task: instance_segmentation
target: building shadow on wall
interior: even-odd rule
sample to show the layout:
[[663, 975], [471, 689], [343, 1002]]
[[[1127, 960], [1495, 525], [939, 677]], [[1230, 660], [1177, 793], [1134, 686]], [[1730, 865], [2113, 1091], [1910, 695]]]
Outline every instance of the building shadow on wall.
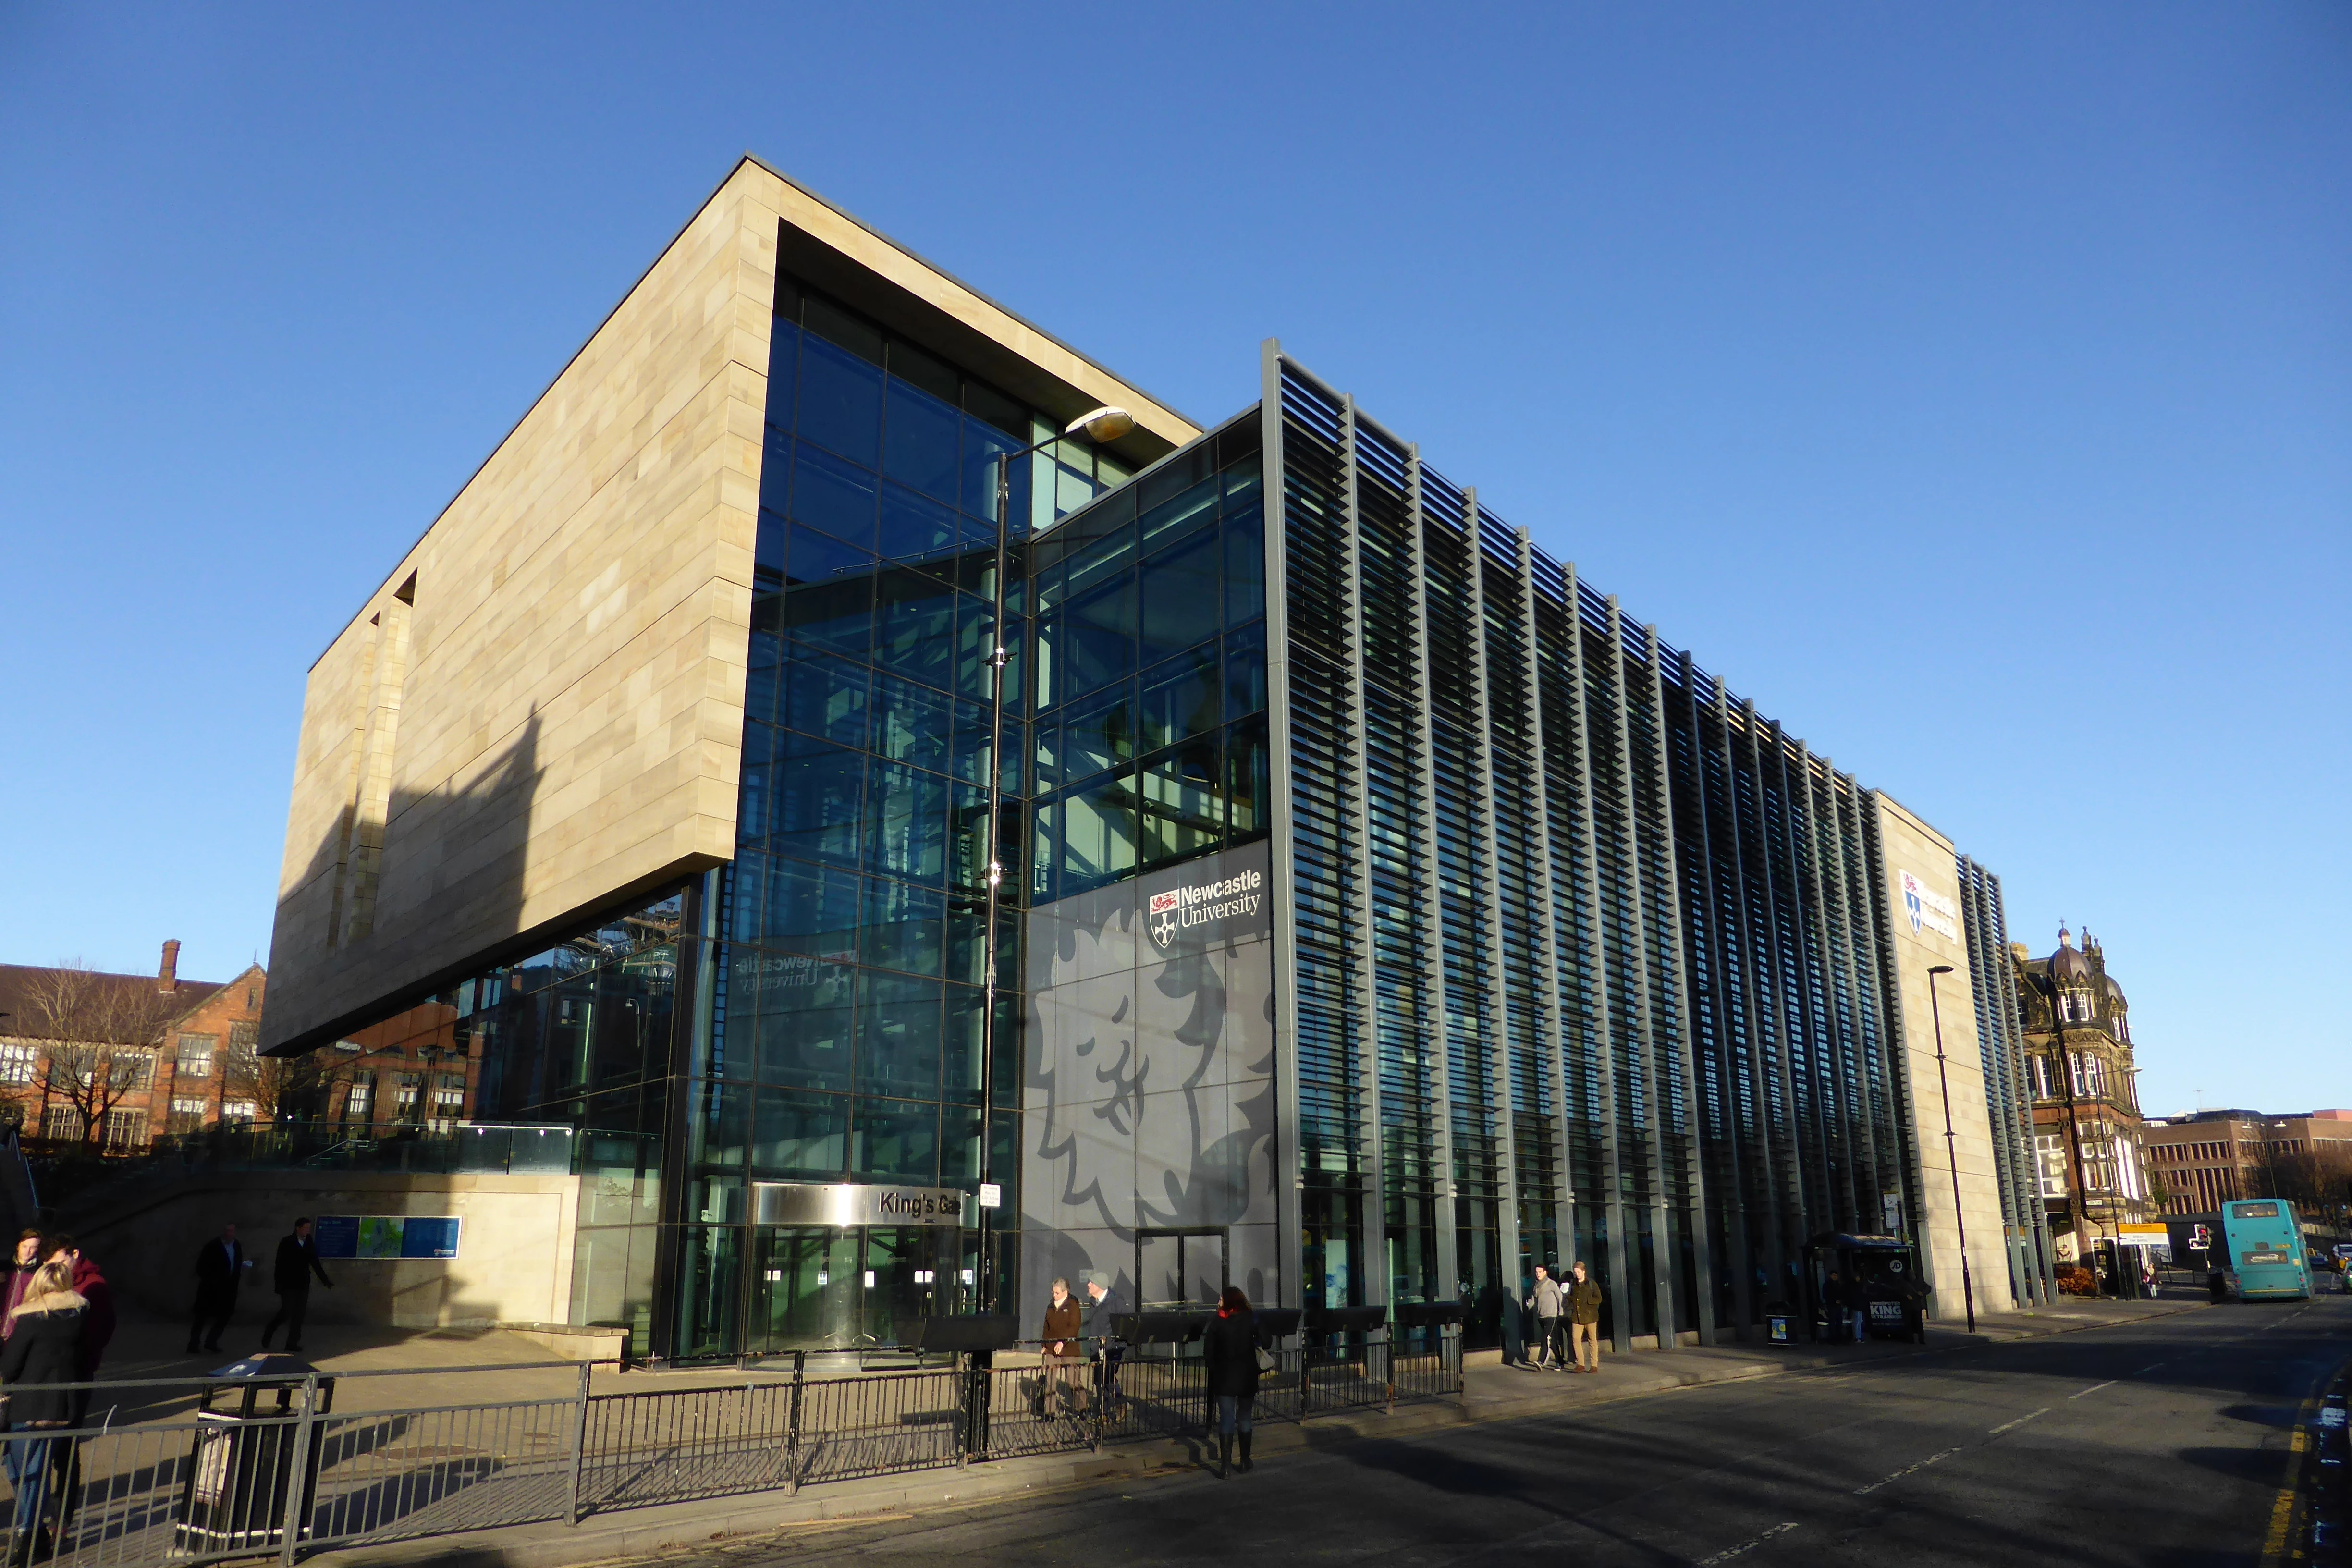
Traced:
[[299, 882], [279, 900], [262, 1028], [263, 1049], [270, 1055], [293, 1055], [332, 1041], [374, 1017], [432, 995], [481, 963], [528, 946], [535, 934], [520, 929], [531, 824], [543, 767], [539, 759], [541, 721], [535, 706], [520, 731], [467, 785], [425, 790], [394, 787], [378, 814], [357, 782], [332, 827], [312, 851]]

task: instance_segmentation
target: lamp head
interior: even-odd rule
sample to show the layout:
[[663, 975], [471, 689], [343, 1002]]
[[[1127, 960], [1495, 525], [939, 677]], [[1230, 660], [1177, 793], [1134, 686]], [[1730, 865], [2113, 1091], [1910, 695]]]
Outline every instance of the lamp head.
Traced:
[[1954, 967], [1948, 964], [1932, 966], [1928, 972], [1932, 975], [1954, 973]]
[[1066, 426], [1065, 435], [1083, 434], [1096, 443], [1108, 443], [1121, 438], [1134, 428], [1137, 420], [1128, 410], [1113, 405], [1106, 405], [1095, 409], [1072, 421]]

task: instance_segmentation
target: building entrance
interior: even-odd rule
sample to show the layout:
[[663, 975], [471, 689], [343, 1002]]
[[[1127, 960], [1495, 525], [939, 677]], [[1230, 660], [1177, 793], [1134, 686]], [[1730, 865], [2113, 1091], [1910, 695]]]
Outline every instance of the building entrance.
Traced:
[[[762, 1184], [755, 1189], [754, 1217], [763, 1223], [754, 1226], [744, 1349], [752, 1353], [795, 1350], [860, 1351], [912, 1343], [920, 1318], [969, 1312], [977, 1278], [979, 1231], [961, 1225], [963, 1194], [923, 1189]], [[853, 1223], [877, 1215], [897, 1223]]]
[[1149, 1310], [1215, 1304], [1231, 1279], [1231, 1247], [1229, 1230], [1221, 1226], [1138, 1228], [1135, 1235], [1135, 1276], [1139, 1308]]
[[978, 1234], [957, 1227], [878, 1226], [865, 1227], [764, 1226], [756, 1229], [746, 1350], [754, 1353], [793, 1350], [865, 1350], [912, 1342], [919, 1319], [969, 1311], [978, 1260]]

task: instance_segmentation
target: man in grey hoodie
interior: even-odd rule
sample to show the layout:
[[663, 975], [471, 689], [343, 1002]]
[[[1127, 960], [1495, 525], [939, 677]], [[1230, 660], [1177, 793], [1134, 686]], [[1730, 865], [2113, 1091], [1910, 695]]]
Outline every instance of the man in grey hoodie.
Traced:
[[1544, 1265], [1538, 1265], [1534, 1269], [1535, 1282], [1532, 1297], [1538, 1329], [1538, 1352], [1535, 1359], [1538, 1365], [1549, 1364], [1556, 1371], [1563, 1367], [1564, 1354], [1559, 1332], [1562, 1301], [1561, 1289]]

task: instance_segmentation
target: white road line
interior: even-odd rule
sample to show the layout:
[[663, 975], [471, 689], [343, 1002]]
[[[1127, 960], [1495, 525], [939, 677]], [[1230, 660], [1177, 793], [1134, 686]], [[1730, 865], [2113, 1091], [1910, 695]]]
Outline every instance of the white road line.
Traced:
[[1996, 1436], [2004, 1433], [2037, 1417], [2041, 1415], [2049, 1413], [2050, 1407], [2044, 1407], [1990, 1430], [1989, 1436]]
[[1854, 1496], [1867, 1495], [1895, 1481], [1908, 1476], [1962, 1450], [1956, 1447], [1941, 1451], [1866, 1486], [1855, 1489]]
[[2084, 1389], [2067, 1397], [2071, 1400], [2075, 1400], [2109, 1386], [2113, 1386], [2116, 1380], [2111, 1380]]
[[1798, 1524], [1791, 1521], [1769, 1528], [1748, 1540], [1698, 1563], [1694, 1568], [1711, 1568], [1735, 1559], [1771, 1538], [1798, 1528]]
[[2135, 1377], [2141, 1376], [2168, 1365], [2169, 1362], [2165, 1363], [2153, 1363], [2130, 1374]]

